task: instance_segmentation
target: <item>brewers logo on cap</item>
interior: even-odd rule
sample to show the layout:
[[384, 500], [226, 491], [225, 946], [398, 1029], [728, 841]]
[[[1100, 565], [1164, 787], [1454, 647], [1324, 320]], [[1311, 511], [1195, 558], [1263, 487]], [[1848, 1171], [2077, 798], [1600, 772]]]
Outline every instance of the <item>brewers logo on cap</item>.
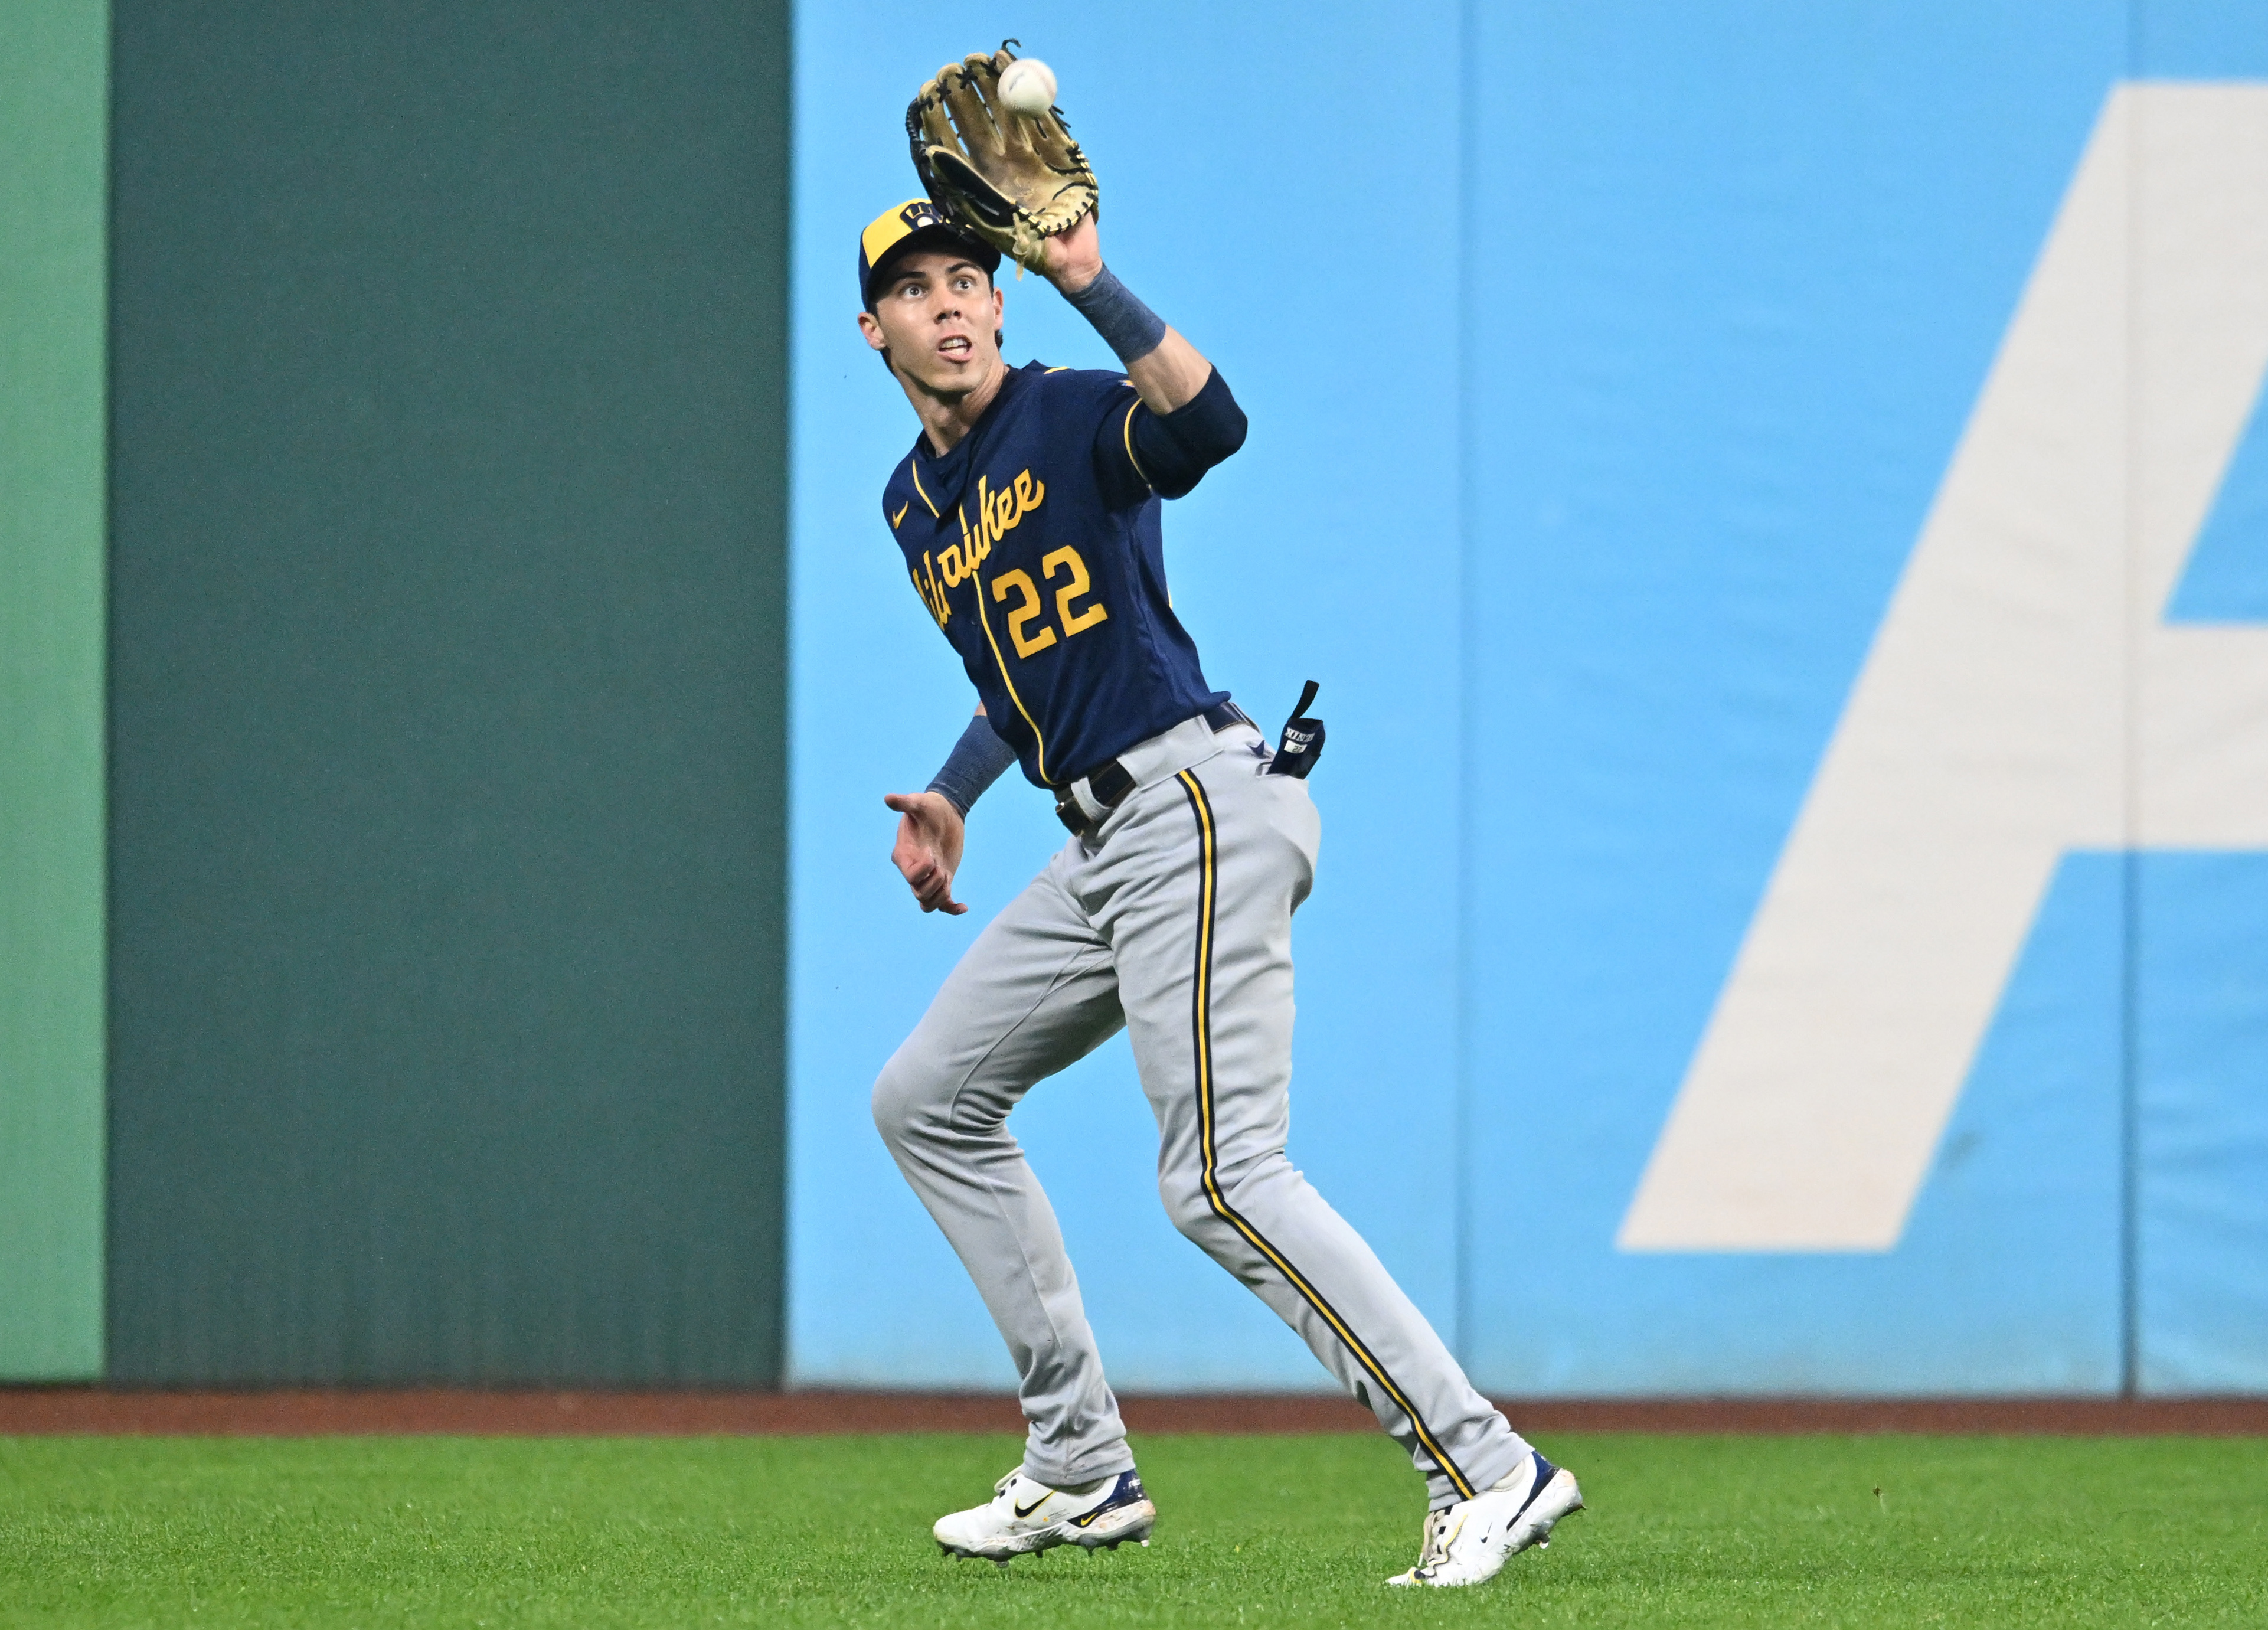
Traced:
[[946, 219], [931, 199], [920, 196], [885, 211], [866, 226], [860, 236], [858, 277], [862, 300], [871, 310], [873, 281], [895, 254], [913, 247], [917, 238], [964, 250], [990, 273], [997, 269], [1000, 258], [999, 252]]

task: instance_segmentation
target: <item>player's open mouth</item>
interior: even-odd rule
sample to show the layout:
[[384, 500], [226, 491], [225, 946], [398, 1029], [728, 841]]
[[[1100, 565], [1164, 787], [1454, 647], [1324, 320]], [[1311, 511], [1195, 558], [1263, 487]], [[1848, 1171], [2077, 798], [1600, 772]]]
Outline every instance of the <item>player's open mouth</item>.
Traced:
[[970, 354], [972, 348], [971, 341], [964, 336], [951, 336], [939, 343], [938, 350], [941, 355], [954, 358], [961, 358]]

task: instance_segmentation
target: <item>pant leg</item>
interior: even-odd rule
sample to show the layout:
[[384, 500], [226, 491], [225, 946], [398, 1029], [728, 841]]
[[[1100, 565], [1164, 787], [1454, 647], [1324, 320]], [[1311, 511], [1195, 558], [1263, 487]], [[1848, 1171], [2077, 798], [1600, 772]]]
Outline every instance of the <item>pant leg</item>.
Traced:
[[1030, 1085], [1081, 1058], [1123, 1025], [1110, 953], [1060, 885], [1061, 856], [979, 934], [876, 1082], [873, 1100], [877, 1125], [903, 1174], [966, 1265], [1009, 1348], [1020, 1376], [1020, 1398], [1028, 1425], [1025, 1472], [1049, 1486], [1079, 1486], [1134, 1464], [1053, 1210], [1005, 1120]]
[[1488, 1486], [1517, 1466], [1528, 1447], [1469, 1383], [1446, 1346], [1361, 1238], [1293, 1169], [1285, 1153], [1293, 1008], [1290, 919], [1311, 886], [1320, 822], [1301, 780], [1258, 775], [1253, 756], [1233, 749], [1139, 793], [1081, 876], [1082, 899], [1112, 944], [1130, 1040], [1161, 1131], [1160, 1190], [1177, 1227], [1266, 1301], [1413, 1458], [1438, 1508]]

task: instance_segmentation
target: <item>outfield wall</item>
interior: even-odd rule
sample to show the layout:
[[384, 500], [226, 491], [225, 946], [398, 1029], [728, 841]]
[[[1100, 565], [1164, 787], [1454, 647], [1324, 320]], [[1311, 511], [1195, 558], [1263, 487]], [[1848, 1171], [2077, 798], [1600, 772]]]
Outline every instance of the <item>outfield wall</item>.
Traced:
[[[1217, 360], [1253, 416], [1250, 443], [1167, 519], [1174, 593], [1216, 680], [1271, 725], [1313, 676], [1331, 726], [1320, 887], [1301, 916], [1294, 1160], [1364, 1231], [1489, 1388], [1535, 1394], [2268, 1392], [2268, 0], [1910, 4], [1063, 7], [949, 25], [905, 4], [305, 6], [85, 0], [0, 14], [0, 1377], [136, 1383], [1009, 1384], [1008, 1364], [969, 1285], [873, 1134], [867, 1088], [960, 951], [1061, 839], [1044, 796], [1009, 783], [976, 813], [959, 920], [919, 916], [888, 866], [884, 792], [922, 785], [968, 716], [967, 686], [907, 589], [875, 502], [913, 423], [851, 325], [854, 232], [912, 188], [898, 120], [922, 76], [1007, 32], [1050, 61], [1103, 179], [1111, 262]], [[1153, 1196], [1154, 1133], [1121, 1041], [1035, 1092], [1015, 1122], [1055, 1196], [1116, 1383], [1130, 1389], [1322, 1386], [1305, 1350], [1167, 1226]], [[1010, 355], [1103, 366], [1107, 352], [1038, 280], [1007, 282]]]
[[[1293, 1158], [1372, 1240], [1488, 1387], [1526, 1393], [2225, 1391], [2268, 1383], [2268, 5], [1403, 6], [1392, 18], [1308, 7], [1061, 9], [1004, 22], [1052, 65], [1102, 181], [1112, 264], [1215, 359], [1252, 413], [1250, 444], [1167, 520], [1174, 593], [1215, 681], [1271, 721], [1313, 675], [1333, 740], [1314, 784], [1327, 833], [1317, 893], [1301, 915]], [[1005, 1385], [1011, 1372], [973, 1292], [871, 1132], [865, 1088], [954, 959], [1060, 838], [1041, 795], [996, 790], [973, 821], [963, 919], [918, 917], [887, 868], [883, 792], [921, 785], [968, 712], [967, 687], [906, 588], [873, 505], [912, 421], [851, 330], [850, 242], [860, 219], [909, 189], [888, 123], [919, 74], [978, 41], [913, 7], [806, 8], [798, 32], [792, 1374], [806, 1382]], [[1057, 1203], [1115, 1379], [1124, 1387], [1321, 1384], [1305, 1350], [1166, 1224], [1152, 1193], [1153, 1136], [1122, 1038], [1031, 1096], [1015, 1123]], [[1106, 361], [1049, 290], [1008, 284], [1011, 359]]]
[[120, 0], [115, 78], [110, 1376], [142, 1384], [404, 1382], [763, 1384], [779, 1373], [784, 609], [785, 10], [731, 4], [303, 6]]

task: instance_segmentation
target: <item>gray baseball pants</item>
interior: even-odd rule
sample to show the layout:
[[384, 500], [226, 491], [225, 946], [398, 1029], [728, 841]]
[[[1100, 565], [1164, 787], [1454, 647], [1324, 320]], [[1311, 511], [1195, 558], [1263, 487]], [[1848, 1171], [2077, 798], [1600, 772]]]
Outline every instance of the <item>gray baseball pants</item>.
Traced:
[[1217, 735], [1194, 719], [1120, 756], [1138, 785], [1088, 837], [1074, 837], [977, 938], [875, 1084], [874, 1118], [897, 1163], [970, 1272], [1014, 1359], [1028, 1431], [1023, 1471], [1047, 1486], [1076, 1486], [1134, 1465], [1053, 1210], [1005, 1121], [1026, 1091], [1125, 1028], [1160, 1133], [1160, 1192], [1174, 1226], [1265, 1301], [1413, 1458], [1437, 1509], [1491, 1485], [1520, 1464], [1528, 1447], [1483, 1397], [1360, 1236], [1314, 1191], [1285, 1156], [1293, 1003], [1290, 918], [1311, 889], [1321, 827], [1304, 781], [1264, 774], [1266, 747], [1256, 729], [1238, 724]]

